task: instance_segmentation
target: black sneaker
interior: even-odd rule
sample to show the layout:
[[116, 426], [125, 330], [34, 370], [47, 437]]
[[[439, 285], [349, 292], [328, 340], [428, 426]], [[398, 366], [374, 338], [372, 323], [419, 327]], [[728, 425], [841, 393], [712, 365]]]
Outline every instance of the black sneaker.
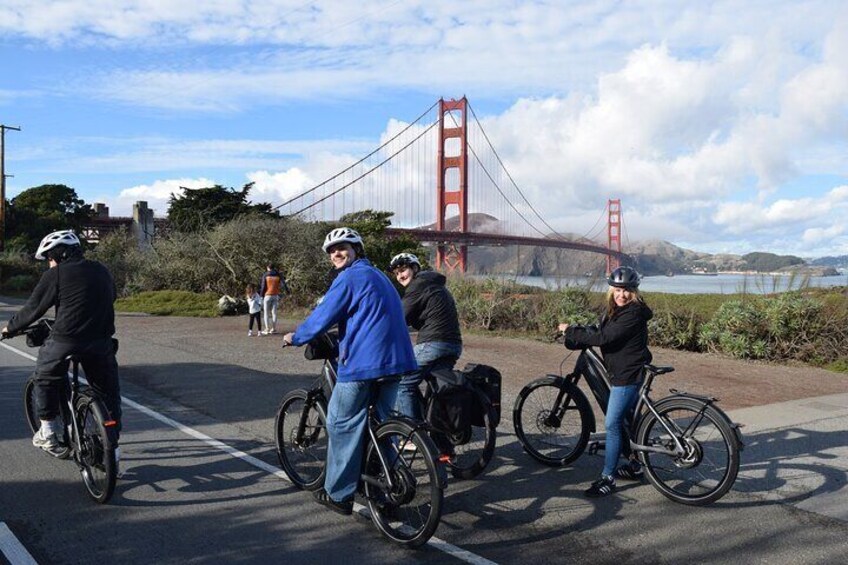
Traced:
[[615, 478], [632, 481], [641, 481], [644, 476], [644, 471], [639, 463], [635, 461], [633, 461], [620, 465], [615, 472]]
[[353, 508], [353, 500], [349, 500], [341, 502], [338, 502], [332, 499], [328, 494], [324, 488], [314, 492], [313, 495], [316, 501], [320, 504], [328, 508], [341, 515], [351, 515]]
[[615, 492], [616, 488], [614, 479], [610, 477], [602, 477], [602, 478], [592, 483], [589, 489], [585, 490], [585, 496], [592, 498], [603, 497]]

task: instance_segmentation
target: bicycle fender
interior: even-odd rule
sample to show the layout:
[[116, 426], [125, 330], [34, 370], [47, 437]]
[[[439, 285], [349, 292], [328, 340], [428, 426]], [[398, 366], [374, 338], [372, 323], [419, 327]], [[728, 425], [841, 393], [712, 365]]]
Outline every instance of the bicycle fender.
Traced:
[[706, 404], [712, 405], [720, 400], [715, 397], [710, 397], [687, 392], [685, 391], [680, 391], [676, 389], [668, 389], [671, 395], [660, 400], [665, 400], [668, 398], [688, 398], [704, 402]]

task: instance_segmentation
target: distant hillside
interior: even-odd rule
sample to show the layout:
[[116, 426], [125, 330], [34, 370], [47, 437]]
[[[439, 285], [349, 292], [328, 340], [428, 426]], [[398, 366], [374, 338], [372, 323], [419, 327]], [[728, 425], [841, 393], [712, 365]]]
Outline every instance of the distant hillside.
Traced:
[[809, 264], [813, 266], [818, 266], [840, 268], [848, 268], [848, 255], [843, 255], [839, 256], [828, 256], [815, 259], [809, 261]]
[[[825, 258], [808, 263], [799, 257], [761, 252], [754, 252], [743, 255], [702, 253], [685, 249], [666, 241], [650, 240], [631, 243], [630, 248], [623, 250], [634, 258], [636, 267], [643, 275], [731, 272], [796, 272], [813, 275], [833, 275], [838, 274], [834, 267], [848, 264], [848, 256]], [[550, 276], [603, 275], [606, 269], [605, 256], [599, 254], [573, 250], [537, 247], [511, 246], [470, 246], [468, 250], [469, 272], [473, 274], [513, 274], [525, 276]], [[468, 215], [469, 229], [474, 232], [491, 233], [509, 233], [497, 218], [487, 214], [473, 213]], [[604, 242], [590, 241], [573, 234], [558, 234], [572, 240], [604, 245]], [[446, 227], [449, 231], [458, 229], [458, 216], [446, 219]], [[421, 228], [434, 229], [434, 223]]]

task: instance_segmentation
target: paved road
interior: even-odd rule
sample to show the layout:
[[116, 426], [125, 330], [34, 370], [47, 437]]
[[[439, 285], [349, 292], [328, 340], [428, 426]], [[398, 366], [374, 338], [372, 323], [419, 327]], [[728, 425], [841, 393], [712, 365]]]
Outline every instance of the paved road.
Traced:
[[[343, 560], [353, 563], [535, 562], [540, 563], [722, 563], [740, 559], [750, 563], [842, 563], [848, 549], [848, 491], [846, 487], [848, 394], [738, 411], [732, 417], [745, 424], [747, 446], [736, 489], [709, 508], [691, 508], [669, 502], [648, 485], [625, 486], [615, 496], [593, 501], [581, 495], [600, 467], [600, 458], [584, 456], [571, 468], [551, 469], [537, 465], [519, 450], [508, 414], [502, 420], [496, 460], [480, 480], [450, 482], [445, 513], [437, 536], [446, 543], [408, 552], [383, 541], [368, 521], [340, 517], [314, 504], [309, 495], [295, 490], [277, 473], [272, 441], [273, 414], [284, 391], [310, 383], [318, 366], [303, 359], [299, 350], [279, 350], [278, 338], [246, 338], [240, 319], [205, 320], [120, 316], [118, 322], [124, 396], [134, 404], [127, 406], [123, 444], [125, 474], [109, 506], [91, 504], [71, 463], [54, 460], [32, 448], [20, 408], [20, 392], [33, 363], [21, 339], [3, 343], [17, 350], [0, 347], [0, 518], [0, 546], [10, 562], [14, 539], [39, 563], [164, 562], [315, 563]], [[255, 459], [238, 459], [198, 437], [212, 438]], [[15, 308], [0, 306], [0, 318]], [[468, 554], [444, 554], [453, 547]], [[176, 430], [166, 419], [183, 424]]]

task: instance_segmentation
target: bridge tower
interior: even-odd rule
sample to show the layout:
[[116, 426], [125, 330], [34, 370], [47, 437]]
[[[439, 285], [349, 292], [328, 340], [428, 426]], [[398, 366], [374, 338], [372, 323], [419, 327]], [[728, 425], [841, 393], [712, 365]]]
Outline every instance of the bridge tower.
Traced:
[[[622, 249], [621, 244], [621, 210], [620, 199], [609, 199], [607, 208], [608, 214], [608, 250], [620, 253]], [[616, 268], [620, 266], [620, 256], [609, 254], [607, 257], [607, 276]]]
[[[467, 122], [467, 99], [464, 97], [459, 100], [439, 100], [439, 130], [437, 165], [437, 197], [436, 230], [445, 232], [447, 206], [457, 205], [459, 221], [458, 232], [468, 233], [467, 205], [468, 201]], [[462, 272], [466, 272], [467, 258], [467, 247], [463, 244], [457, 245], [450, 242], [442, 242], [437, 245], [436, 258], [436, 268], [450, 272], [458, 269]], [[459, 139], [458, 154], [447, 155], [448, 140]], [[449, 124], [445, 125], [445, 116], [451, 112], [457, 112], [461, 114], [458, 120], [451, 119]], [[451, 174], [451, 179], [457, 179], [457, 186], [446, 186], [448, 174], [453, 169], [457, 174]]]

